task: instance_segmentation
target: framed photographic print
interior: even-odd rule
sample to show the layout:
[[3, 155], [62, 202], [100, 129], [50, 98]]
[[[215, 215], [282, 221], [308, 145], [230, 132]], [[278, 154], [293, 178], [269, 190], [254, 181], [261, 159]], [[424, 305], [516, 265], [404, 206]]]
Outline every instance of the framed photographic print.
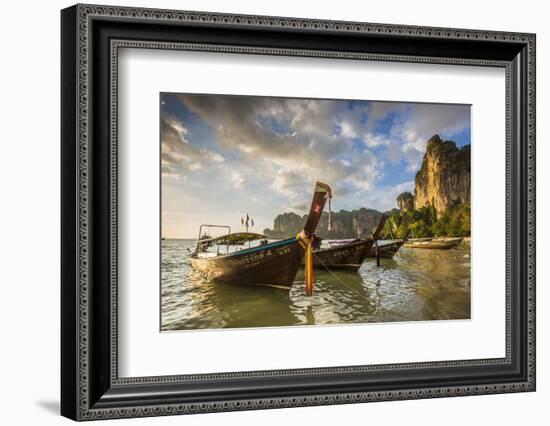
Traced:
[[74, 420], [131, 417], [527, 391], [535, 391], [535, 36], [530, 34], [83, 5], [62, 10], [62, 342], [61, 413]]

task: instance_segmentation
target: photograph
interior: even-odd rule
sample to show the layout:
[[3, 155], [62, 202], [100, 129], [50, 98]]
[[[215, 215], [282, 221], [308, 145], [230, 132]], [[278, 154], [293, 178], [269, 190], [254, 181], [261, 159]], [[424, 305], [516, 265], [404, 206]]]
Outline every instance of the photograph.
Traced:
[[160, 331], [332, 325], [471, 319], [471, 197], [471, 104], [456, 104], [339, 99], [325, 99], [162, 92], [159, 96], [160, 118], [161, 195], [160, 254]]

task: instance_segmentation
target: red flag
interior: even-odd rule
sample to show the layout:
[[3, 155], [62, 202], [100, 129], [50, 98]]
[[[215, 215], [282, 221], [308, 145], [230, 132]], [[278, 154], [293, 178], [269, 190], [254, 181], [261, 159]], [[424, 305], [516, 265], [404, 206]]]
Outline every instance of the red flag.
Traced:
[[251, 220], [251, 224], [252, 228], [254, 226], [254, 222], [252, 218]]
[[248, 213], [246, 217], [246, 222], [245, 224], [248, 228], [249, 224], [249, 216]]

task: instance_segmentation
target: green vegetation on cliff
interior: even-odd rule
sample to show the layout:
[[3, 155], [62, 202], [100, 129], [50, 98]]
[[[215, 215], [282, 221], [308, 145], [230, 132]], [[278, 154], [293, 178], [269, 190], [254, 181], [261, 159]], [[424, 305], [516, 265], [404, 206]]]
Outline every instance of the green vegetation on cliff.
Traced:
[[434, 225], [433, 228], [433, 232], [435, 236], [470, 236], [471, 232], [470, 209], [470, 204], [460, 204], [445, 211]]
[[383, 233], [382, 238], [386, 239], [397, 238], [402, 238], [410, 228], [410, 233], [409, 237], [413, 238], [430, 237], [447, 237], [470, 236], [471, 231], [470, 222], [470, 204], [458, 204], [448, 209], [437, 218], [436, 211], [433, 206], [427, 206], [419, 209], [400, 212], [393, 212], [388, 219]]

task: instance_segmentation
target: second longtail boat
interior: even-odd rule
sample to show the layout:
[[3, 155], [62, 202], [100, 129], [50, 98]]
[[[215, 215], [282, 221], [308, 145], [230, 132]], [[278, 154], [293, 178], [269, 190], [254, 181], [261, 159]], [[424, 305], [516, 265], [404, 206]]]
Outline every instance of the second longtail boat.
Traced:
[[313, 262], [314, 268], [321, 269], [345, 270], [350, 271], [357, 272], [377, 239], [383, 228], [387, 217], [383, 214], [379, 223], [371, 238], [365, 239], [346, 240], [343, 242], [329, 242], [330, 247], [324, 248], [319, 248], [313, 251]]
[[[403, 239], [396, 239], [385, 241], [378, 241], [378, 256], [381, 258], [393, 258], [402, 246], [406, 243], [408, 239], [409, 231], [408, 230]], [[369, 252], [367, 258], [376, 258], [376, 248], [372, 247]]]

